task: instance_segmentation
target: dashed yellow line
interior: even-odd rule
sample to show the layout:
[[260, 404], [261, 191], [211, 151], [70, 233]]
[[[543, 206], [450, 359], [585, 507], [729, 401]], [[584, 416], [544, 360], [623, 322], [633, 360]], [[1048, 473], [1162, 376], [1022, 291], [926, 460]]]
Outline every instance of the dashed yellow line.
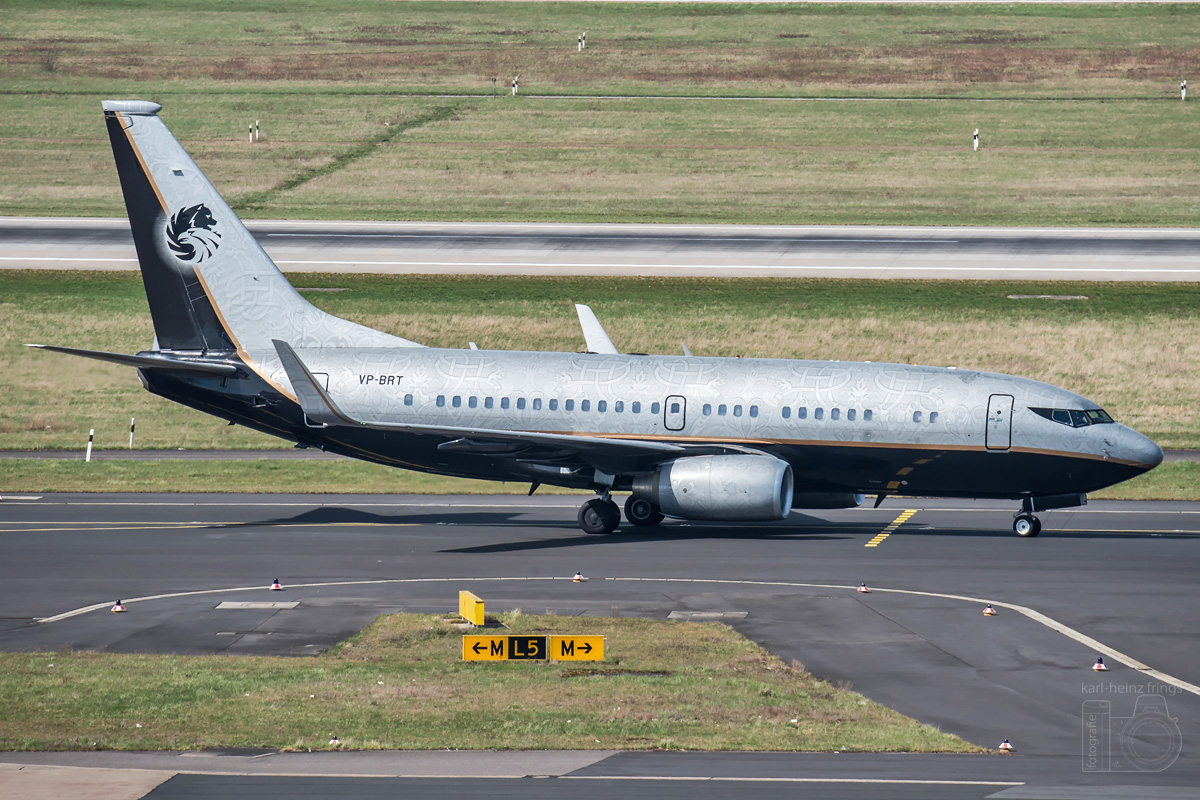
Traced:
[[918, 510], [906, 510], [880, 533], [865, 544], [865, 547], [876, 547], [889, 537], [888, 536], [917, 513]]

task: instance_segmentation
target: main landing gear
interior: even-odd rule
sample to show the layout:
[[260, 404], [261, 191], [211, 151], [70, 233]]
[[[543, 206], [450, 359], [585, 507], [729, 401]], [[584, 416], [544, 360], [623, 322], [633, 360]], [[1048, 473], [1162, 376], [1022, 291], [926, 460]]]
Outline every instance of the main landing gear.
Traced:
[[[613, 532], [620, 525], [621, 513], [617, 505], [606, 493], [604, 496], [592, 499], [583, 504], [578, 513], [578, 525], [586, 534], [607, 534]], [[625, 503], [625, 517], [634, 526], [642, 527], [658, 525], [665, 517], [655, 505], [646, 500], [630, 496]]]
[[1041, 531], [1041, 521], [1035, 516], [1026, 512], [1020, 512], [1015, 515], [1013, 526], [1014, 531], [1018, 536], [1030, 538], [1038, 536]]

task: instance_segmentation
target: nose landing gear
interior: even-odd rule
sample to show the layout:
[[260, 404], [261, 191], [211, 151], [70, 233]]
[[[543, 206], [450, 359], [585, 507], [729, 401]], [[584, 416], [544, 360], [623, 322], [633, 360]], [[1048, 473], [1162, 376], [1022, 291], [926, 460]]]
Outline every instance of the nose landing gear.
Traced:
[[1019, 536], [1029, 538], [1038, 536], [1041, 530], [1041, 522], [1037, 517], [1029, 513], [1023, 511], [1018, 513], [1014, 517], [1013, 530]]

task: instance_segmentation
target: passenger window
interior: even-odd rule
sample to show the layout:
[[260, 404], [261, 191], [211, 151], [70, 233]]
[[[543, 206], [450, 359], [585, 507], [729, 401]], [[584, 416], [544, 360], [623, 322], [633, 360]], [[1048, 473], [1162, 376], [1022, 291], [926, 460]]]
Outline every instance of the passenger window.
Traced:
[[867, 409], [869, 410], [864, 410], [863, 417], [864, 421], [871, 421], [873, 414], [873, 410]]
[[564, 404], [564, 409], [569, 412], [574, 410], [574, 401], [571, 399], [567, 399]]
[[456, 408], [461, 407], [461, 396], [454, 396], [452, 399], [452, 406]]
[[580, 402], [580, 409], [582, 412], [586, 412], [590, 410], [590, 400], [585, 399]]
[[840, 409], [836, 408], [831, 409], [830, 416], [831, 420], [838, 420], [840, 417]]
[[752, 405], [749, 409], [749, 416], [753, 418], [757, 418], [759, 413], [759, 409], [757, 405]]
[[631, 410], [633, 414], [639, 414], [641, 410], [641, 403], [638, 401], [633, 401], [631, 405]]
[[738, 417], [742, 416], [742, 405], [734, 405], [733, 410], [733, 416]]
[[624, 401], [615, 401], [614, 406], [614, 413], [623, 413], [624, 409]]
[[672, 402], [670, 408], [670, 413], [674, 414], [678, 414], [680, 411], [680, 404], [677, 402]]
[[471, 408], [476, 408], [478, 404], [477, 398], [474, 396], [470, 396], [468, 400], [468, 406]]
[[798, 419], [807, 419], [807, 407], [799, 407], [797, 410], [797, 415]]
[[404, 398], [404, 404], [407, 406], [413, 406], [413, 394], [406, 394]]
[[607, 402], [602, 400], [597, 402], [597, 412], [602, 413], [606, 412], [607, 408]]
[[702, 414], [705, 416], [710, 416], [712, 412], [712, 405], [707, 403], [702, 406]]
[[524, 410], [526, 406], [525, 398], [518, 398], [516, 402], [516, 406], [518, 410]]
[[651, 405], [651, 413], [656, 415], [660, 413], [661, 407], [660, 402], [653, 402]]
[[856, 413], [857, 413], [855, 409], [848, 409], [847, 412], [847, 421], [854, 421], [856, 418]]
[[934, 423], [937, 421], [939, 414], [938, 412], [931, 412], [929, 416], [929, 423]]
[[781, 416], [785, 419], [789, 419], [791, 415], [791, 407], [784, 406], [781, 410]]
[[824, 408], [816, 408], [814, 411], [814, 418], [821, 421], [824, 417]]
[[494, 404], [492, 397], [487, 397], [484, 401], [484, 407], [487, 409], [492, 409]]
[[436, 406], [440, 408], [445, 406], [445, 395], [438, 395], [436, 398]]
[[508, 397], [503, 397], [505, 398], [501, 398], [500, 405], [501, 409], [507, 410], [510, 406], [510, 401]]
[[537, 410], [541, 410], [542, 406], [542, 398], [534, 398], [532, 402], [532, 409], [536, 411]]
[[558, 399], [549, 399], [549, 410], [554, 411], [558, 410]]
[[727, 412], [727, 406], [723, 404], [719, 404], [717, 411], [718, 416], [726, 416]]
[[921, 422], [922, 416], [922, 412], [918, 411], [914, 411], [912, 417], [913, 422], [917, 423]]

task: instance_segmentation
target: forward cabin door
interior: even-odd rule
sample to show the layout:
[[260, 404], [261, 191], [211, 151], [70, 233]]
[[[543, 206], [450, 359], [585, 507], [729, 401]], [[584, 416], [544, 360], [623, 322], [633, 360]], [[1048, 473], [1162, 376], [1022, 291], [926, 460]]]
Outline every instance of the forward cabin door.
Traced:
[[1013, 410], [1014, 400], [1012, 395], [1000, 394], [990, 395], [988, 406], [985, 445], [987, 450], [1008, 450], [1011, 445], [1011, 418]]
[[664, 406], [664, 424], [667, 429], [673, 431], [679, 431], [683, 429], [686, 421], [686, 404], [685, 399], [681, 396], [675, 395], [667, 396]]

